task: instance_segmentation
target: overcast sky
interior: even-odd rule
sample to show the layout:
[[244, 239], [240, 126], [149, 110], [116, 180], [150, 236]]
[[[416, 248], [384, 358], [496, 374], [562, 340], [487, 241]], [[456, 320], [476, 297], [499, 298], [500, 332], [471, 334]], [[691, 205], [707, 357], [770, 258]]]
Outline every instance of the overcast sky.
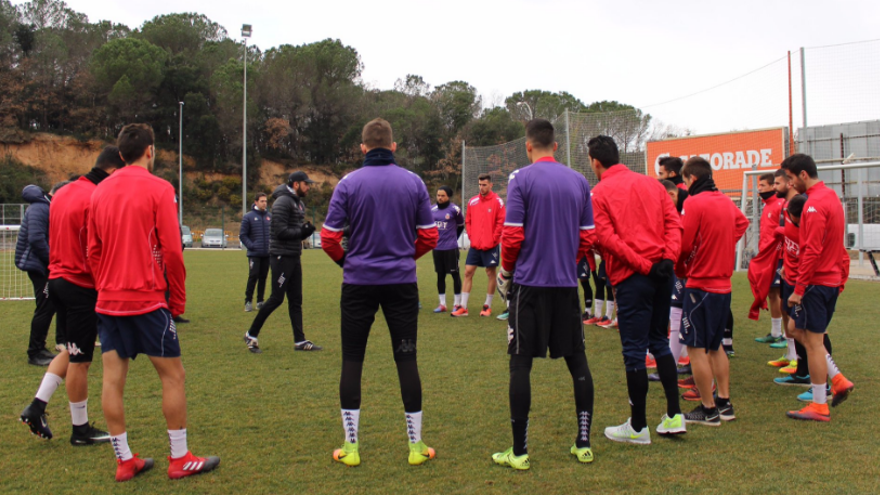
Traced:
[[[333, 37], [358, 50], [364, 65], [363, 80], [374, 88], [387, 89], [407, 74], [418, 74], [434, 86], [462, 79], [475, 86], [488, 103], [525, 89], [570, 92], [586, 103], [601, 100], [615, 100], [642, 108], [661, 121], [702, 133], [788, 125], [788, 97], [786, 51], [880, 38], [880, 1], [868, 0], [839, 2], [813, 1], [742, 0], [735, 2], [698, 1], [474, 0], [307, 1], [153, 0], [146, 2], [92, 0], [68, 0], [70, 8], [88, 15], [91, 21], [109, 19], [135, 28], [156, 15], [189, 11], [202, 13], [225, 27], [232, 38], [239, 39], [241, 23], [253, 24], [252, 42], [264, 50], [283, 44], [302, 44]], [[809, 124], [880, 118], [880, 42], [807, 51]], [[795, 67], [795, 126], [801, 124], [799, 62]], [[656, 105], [718, 85], [764, 66], [768, 66], [722, 87], [666, 104]]]

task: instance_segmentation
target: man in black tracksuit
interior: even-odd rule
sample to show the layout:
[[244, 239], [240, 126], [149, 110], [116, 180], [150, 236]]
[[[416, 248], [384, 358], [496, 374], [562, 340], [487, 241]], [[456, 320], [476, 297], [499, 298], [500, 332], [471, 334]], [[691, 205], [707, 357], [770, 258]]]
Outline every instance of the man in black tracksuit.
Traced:
[[249, 268], [249, 274], [246, 287], [245, 300], [245, 312], [252, 312], [252, 303], [255, 286], [257, 287], [257, 311], [261, 309], [263, 305], [266, 281], [268, 275], [270, 262], [269, 250], [270, 238], [270, 224], [271, 216], [267, 210], [267, 195], [261, 192], [256, 195], [254, 204], [251, 211], [244, 215], [240, 229], [240, 243], [246, 248]]
[[276, 188], [272, 195], [274, 202], [271, 213], [269, 255], [273, 280], [271, 296], [259, 311], [244, 339], [250, 351], [254, 353], [261, 353], [257, 339], [260, 331], [267, 318], [283, 301], [286, 293], [288, 297], [289, 314], [294, 335], [295, 351], [317, 351], [323, 349], [305, 338], [302, 321], [302, 270], [301, 261], [302, 241], [310, 237], [316, 229], [310, 222], [304, 221], [304, 204], [300, 198], [305, 197], [313, 181], [301, 170], [290, 175], [287, 183]]

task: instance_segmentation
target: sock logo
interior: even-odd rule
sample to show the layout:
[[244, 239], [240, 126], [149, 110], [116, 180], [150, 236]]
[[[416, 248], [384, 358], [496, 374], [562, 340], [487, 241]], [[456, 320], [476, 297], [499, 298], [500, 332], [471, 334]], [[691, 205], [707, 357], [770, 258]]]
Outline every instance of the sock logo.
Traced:
[[399, 346], [396, 351], [398, 353], [414, 353], [416, 350], [416, 344], [414, 340], [410, 339], [404, 339]]

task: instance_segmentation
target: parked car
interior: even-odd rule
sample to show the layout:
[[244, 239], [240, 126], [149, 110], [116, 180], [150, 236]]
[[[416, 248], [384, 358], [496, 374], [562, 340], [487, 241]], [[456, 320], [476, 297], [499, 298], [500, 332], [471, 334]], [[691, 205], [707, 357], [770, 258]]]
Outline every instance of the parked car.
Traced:
[[191, 230], [189, 227], [184, 225], [185, 226], [181, 226], [181, 234], [183, 247], [186, 248], [188, 247], [191, 248], [193, 247], [193, 238]]
[[202, 237], [202, 248], [228, 248], [227, 237], [221, 229], [217, 228], [206, 229]]

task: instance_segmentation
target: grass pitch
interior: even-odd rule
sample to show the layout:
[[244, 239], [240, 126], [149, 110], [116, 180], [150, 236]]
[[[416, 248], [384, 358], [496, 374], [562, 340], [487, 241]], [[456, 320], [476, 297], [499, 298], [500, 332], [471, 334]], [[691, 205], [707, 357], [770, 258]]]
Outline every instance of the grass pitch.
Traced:
[[[362, 466], [350, 469], [333, 461], [330, 453], [344, 441], [337, 398], [340, 366], [339, 305], [341, 271], [319, 250], [303, 253], [305, 326], [306, 336], [326, 349], [315, 353], [294, 352], [292, 334], [284, 305], [271, 316], [259, 338], [264, 354], [250, 355], [241, 338], [256, 313], [243, 313], [246, 260], [243, 252], [186, 251], [189, 324], [179, 326], [189, 401], [189, 445], [196, 455], [221, 455], [222, 465], [213, 473], [173, 482], [166, 477], [168, 449], [158, 377], [145, 357], [131, 364], [126, 401], [129, 442], [133, 452], [156, 459], [156, 469], [120, 486], [113, 481], [115, 460], [109, 445], [74, 448], [69, 443], [69, 413], [65, 391], [57, 391], [47, 410], [55, 438], [46, 442], [30, 435], [17, 416], [33, 397], [45, 369], [27, 365], [25, 351], [33, 302], [0, 302], [0, 346], [5, 357], [0, 365], [0, 441], [0, 493], [257, 493], [707, 493], [766, 493], [770, 491], [877, 493], [879, 443], [876, 345], [880, 285], [852, 280], [840, 300], [831, 331], [836, 361], [857, 387], [849, 400], [833, 410], [829, 425], [788, 420], [784, 411], [802, 406], [794, 398], [805, 388], [776, 386], [770, 381], [781, 374], [764, 364], [782, 353], [752, 341], [771, 327], [767, 312], [758, 324], [745, 318], [751, 297], [744, 273], [734, 276], [735, 356], [731, 361], [732, 397], [738, 420], [713, 428], [692, 425], [685, 436], [669, 440], [652, 431], [665, 409], [661, 386], [652, 383], [647, 404], [653, 446], [620, 445], [604, 439], [603, 427], [621, 424], [629, 415], [618, 332], [594, 327], [586, 328], [587, 352], [596, 391], [592, 441], [596, 462], [581, 466], [568, 452], [577, 431], [570, 378], [563, 361], [536, 360], [532, 375], [533, 398], [529, 448], [533, 469], [519, 473], [493, 464], [489, 454], [511, 446], [507, 394], [506, 325], [494, 318], [454, 318], [430, 313], [437, 304], [435, 280], [430, 255], [419, 261], [421, 299], [419, 361], [424, 393], [424, 440], [438, 451], [436, 459], [421, 467], [408, 466], [405, 424], [387, 328], [380, 313], [373, 328], [365, 364], [360, 438]], [[100, 405], [101, 361], [97, 358], [90, 373], [90, 420], [105, 428]], [[476, 274], [471, 307], [480, 307], [486, 285], [485, 274]], [[496, 300], [493, 310], [497, 316], [503, 305]], [[681, 402], [686, 411], [696, 404]]]

